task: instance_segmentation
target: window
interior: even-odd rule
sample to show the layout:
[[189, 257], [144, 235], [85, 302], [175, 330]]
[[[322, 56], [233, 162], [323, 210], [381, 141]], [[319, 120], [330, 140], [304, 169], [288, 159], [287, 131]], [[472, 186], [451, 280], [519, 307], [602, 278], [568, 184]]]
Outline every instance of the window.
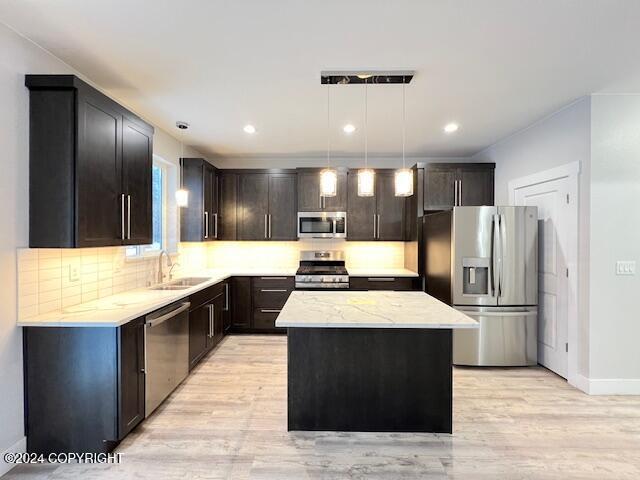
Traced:
[[152, 242], [150, 245], [130, 246], [126, 248], [126, 256], [130, 258], [135, 257], [141, 257], [147, 255], [152, 255], [163, 249], [169, 249], [168, 243], [176, 243], [167, 241], [167, 230], [169, 189], [171, 173], [171, 165], [154, 156], [154, 160], [152, 168]]

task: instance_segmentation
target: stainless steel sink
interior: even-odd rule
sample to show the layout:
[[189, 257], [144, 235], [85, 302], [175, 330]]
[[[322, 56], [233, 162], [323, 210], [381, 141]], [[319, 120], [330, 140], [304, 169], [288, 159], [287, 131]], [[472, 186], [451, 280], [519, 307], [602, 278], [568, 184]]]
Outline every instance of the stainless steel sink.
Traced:
[[149, 288], [152, 290], [183, 290], [200, 284], [210, 280], [208, 277], [187, 277], [179, 279], [152, 287]]

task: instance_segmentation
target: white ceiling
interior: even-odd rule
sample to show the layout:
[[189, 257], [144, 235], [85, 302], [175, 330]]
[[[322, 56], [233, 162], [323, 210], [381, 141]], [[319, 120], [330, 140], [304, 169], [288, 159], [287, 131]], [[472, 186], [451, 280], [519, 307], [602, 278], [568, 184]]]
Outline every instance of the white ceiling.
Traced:
[[[338, 69], [410, 69], [418, 72], [407, 90], [407, 153], [412, 156], [463, 156], [472, 154], [586, 94], [611, 91], [640, 92], [640, 0], [412, 0], [324, 0], [320, 2], [288, 0], [135, 0], [86, 1], [82, 0], [3, 0], [0, 4], [0, 20], [48, 50], [160, 127], [174, 133], [176, 119], [191, 122], [186, 141], [208, 155], [323, 155], [326, 150], [326, 88], [319, 83], [319, 71]], [[401, 150], [401, 86], [371, 86], [369, 90], [369, 150], [374, 154], [395, 154]], [[340, 154], [359, 154], [363, 148], [363, 91], [361, 86], [332, 86], [332, 145]], [[455, 120], [462, 126], [455, 135], [444, 135], [442, 125]], [[359, 130], [347, 138], [340, 129], [346, 122], [353, 122]], [[254, 124], [259, 132], [251, 137], [241, 130], [246, 123]]]

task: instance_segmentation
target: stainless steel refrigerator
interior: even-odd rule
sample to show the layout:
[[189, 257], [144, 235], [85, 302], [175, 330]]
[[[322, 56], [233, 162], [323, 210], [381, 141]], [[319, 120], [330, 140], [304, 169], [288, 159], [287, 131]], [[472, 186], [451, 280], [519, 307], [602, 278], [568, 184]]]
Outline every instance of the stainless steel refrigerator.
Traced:
[[538, 243], [537, 207], [500, 207], [483, 206], [479, 207], [456, 207], [449, 211], [424, 216], [423, 227], [426, 292], [479, 321], [479, 329], [453, 330], [453, 362], [457, 365], [498, 366], [521, 366], [537, 364]]

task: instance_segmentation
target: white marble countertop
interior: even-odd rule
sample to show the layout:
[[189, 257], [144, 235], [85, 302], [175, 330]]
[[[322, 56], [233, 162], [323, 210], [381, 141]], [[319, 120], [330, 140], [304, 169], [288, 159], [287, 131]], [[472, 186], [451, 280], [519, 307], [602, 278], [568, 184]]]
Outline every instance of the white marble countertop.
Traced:
[[347, 268], [349, 276], [356, 277], [418, 277], [418, 273], [411, 270], [402, 268], [398, 269], [394, 269], [386, 268], [383, 269], [369, 268], [364, 269], [360, 268]]
[[474, 328], [478, 327], [478, 322], [423, 292], [360, 291], [293, 291], [276, 321], [276, 327], [338, 328], [418, 328], [441, 329]]
[[272, 268], [266, 269], [217, 270], [187, 271], [183, 277], [205, 277], [209, 279], [195, 286], [180, 290], [154, 290], [147, 288], [136, 289], [89, 302], [72, 306], [57, 312], [52, 312], [17, 321], [17, 326], [44, 327], [116, 327], [177, 301], [203, 289], [216, 284], [232, 276], [294, 276], [296, 268]]

